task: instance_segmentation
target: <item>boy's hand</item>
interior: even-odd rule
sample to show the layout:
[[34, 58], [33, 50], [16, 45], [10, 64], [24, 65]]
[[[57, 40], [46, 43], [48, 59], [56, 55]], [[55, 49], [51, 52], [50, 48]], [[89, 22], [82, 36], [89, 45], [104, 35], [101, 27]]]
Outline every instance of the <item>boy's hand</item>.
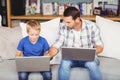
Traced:
[[22, 56], [21, 53], [16, 53], [15, 57], [16, 56], [17, 57], [21, 57]]

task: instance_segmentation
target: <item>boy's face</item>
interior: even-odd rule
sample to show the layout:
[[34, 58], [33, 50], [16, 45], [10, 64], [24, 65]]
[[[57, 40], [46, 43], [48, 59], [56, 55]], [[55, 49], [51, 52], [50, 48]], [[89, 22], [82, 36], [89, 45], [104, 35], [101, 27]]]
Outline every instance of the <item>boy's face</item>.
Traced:
[[30, 41], [34, 43], [35, 42], [37, 42], [40, 32], [39, 30], [31, 29], [28, 31], [28, 34]]

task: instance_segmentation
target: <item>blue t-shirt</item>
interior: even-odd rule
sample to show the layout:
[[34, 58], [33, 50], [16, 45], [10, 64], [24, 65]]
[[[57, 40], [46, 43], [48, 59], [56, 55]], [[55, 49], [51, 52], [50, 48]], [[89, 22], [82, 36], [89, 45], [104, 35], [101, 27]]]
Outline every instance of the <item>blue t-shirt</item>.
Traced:
[[31, 43], [28, 36], [27, 36], [22, 39], [20, 41], [18, 45], [17, 49], [23, 52], [23, 56], [43, 56], [44, 54], [44, 52], [48, 51], [50, 47], [49, 47], [48, 43], [45, 38], [41, 37], [42, 36], [39, 37], [37, 42], [34, 44]]

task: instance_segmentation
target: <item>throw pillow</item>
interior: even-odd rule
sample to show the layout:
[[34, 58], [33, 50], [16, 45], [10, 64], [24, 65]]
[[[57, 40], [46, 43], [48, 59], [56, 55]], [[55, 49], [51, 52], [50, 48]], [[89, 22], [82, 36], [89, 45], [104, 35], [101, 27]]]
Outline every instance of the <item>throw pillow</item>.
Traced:
[[60, 22], [60, 18], [56, 18], [49, 21], [43, 22], [41, 24], [41, 31], [40, 35], [47, 39], [48, 42], [50, 46], [55, 42], [57, 38], [58, 38], [60, 25], [59, 26]]
[[120, 35], [119, 37], [120, 31], [120, 22], [117, 22], [110, 20], [104, 18], [99, 16], [96, 16], [96, 23], [99, 27], [101, 32], [101, 36], [104, 44], [104, 49], [102, 53], [100, 55], [102, 56], [115, 58], [120, 59], [120, 47], [119, 49], [120, 43]]

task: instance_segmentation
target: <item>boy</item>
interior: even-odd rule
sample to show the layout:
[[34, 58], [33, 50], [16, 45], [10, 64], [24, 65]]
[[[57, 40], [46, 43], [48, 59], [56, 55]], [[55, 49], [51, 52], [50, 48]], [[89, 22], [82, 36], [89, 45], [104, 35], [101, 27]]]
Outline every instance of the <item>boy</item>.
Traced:
[[[40, 36], [39, 37], [40, 32], [41, 28], [40, 30], [40, 26], [39, 22], [33, 20], [29, 20], [31, 21], [28, 21], [26, 26], [27, 30], [27, 34], [29, 35], [21, 39], [18, 45], [16, 53], [16, 57], [19, 57], [23, 55], [24, 56], [28, 56], [26, 57], [33, 56], [43, 56], [45, 52], [46, 53], [49, 49], [49, 46], [45, 38], [44, 38]], [[18, 72], [19, 80], [28, 80], [28, 75], [29, 77], [30, 72]], [[43, 78], [43, 80], [51, 80], [51, 72], [49, 71], [45, 71], [47, 72], [39, 72], [42, 74]]]

